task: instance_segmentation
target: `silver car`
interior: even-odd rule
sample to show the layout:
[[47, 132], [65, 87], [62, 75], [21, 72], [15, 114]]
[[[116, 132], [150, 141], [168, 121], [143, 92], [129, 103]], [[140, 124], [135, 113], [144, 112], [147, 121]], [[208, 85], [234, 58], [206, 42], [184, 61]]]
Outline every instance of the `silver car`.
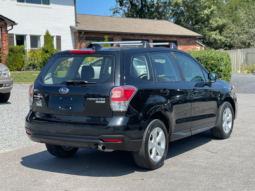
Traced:
[[0, 102], [7, 102], [9, 99], [11, 90], [13, 86], [13, 81], [10, 75], [10, 71], [9, 71], [8, 67], [7, 67], [4, 65], [0, 63]]

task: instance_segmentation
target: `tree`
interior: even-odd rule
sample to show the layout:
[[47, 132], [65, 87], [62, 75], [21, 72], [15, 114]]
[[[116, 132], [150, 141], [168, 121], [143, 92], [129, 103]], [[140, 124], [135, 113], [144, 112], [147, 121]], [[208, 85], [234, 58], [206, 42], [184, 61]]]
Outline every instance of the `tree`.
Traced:
[[254, 41], [254, 25], [255, 11], [254, 4], [255, 0], [116, 0], [116, 6], [109, 9], [113, 11], [113, 15], [120, 15], [126, 17], [156, 19], [163, 19], [168, 20], [193, 31], [203, 35], [202, 41], [208, 47], [216, 49], [248, 48], [249, 47], [255, 46]]
[[166, 20], [170, 18], [172, 0], [163, 0], [165, 1], [159, 0], [116, 0], [116, 5], [115, 7], [111, 7], [110, 11], [114, 12], [113, 13], [113, 16], [119, 15], [123, 17], [144, 18], [162, 20]]
[[54, 46], [51, 35], [50, 34], [48, 30], [47, 30], [45, 35], [44, 38], [44, 46], [42, 48], [42, 67], [44, 66], [56, 51], [55, 52]]
[[[255, 45], [255, 19], [254, 21], [255, 15], [255, 6], [250, 6], [252, 7], [243, 8], [239, 9], [235, 12], [236, 16], [233, 20], [228, 23], [228, 25], [224, 31], [222, 35], [224, 36], [225, 40], [224, 48], [227, 49], [238, 49], [254, 47]], [[238, 17], [237, 21], [234, 20]]]
[[183, 1], [175, 0], [172, 5], [173, 6], [172, 17], [173, 22], [179, 25], [198, 33], [203, 35], [203, 43], [213, 48], [220, 48], [225, 39], [221, 35], [223, 31], [227, 24], [226, 20], [220, 17], [217, 10], [221, 2], [212, 0], [181, 0]]

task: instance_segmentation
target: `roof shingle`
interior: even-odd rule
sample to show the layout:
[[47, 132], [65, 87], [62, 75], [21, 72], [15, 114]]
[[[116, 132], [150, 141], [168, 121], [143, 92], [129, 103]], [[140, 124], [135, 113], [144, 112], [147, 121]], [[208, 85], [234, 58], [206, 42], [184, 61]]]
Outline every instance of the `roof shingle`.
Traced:
[[180, 26], [168, 21], [164, 20], [141, 19], [133, 18], [113, 17], [105, 16], [101, 16], [81, 14], [77, 14], [77, 26], [70, 26], [75, 30], [89, 32], [115, 33], [122, 34], [132, 34], [155, 35], [179, 36], [199, 37], [203, 36], [199, 34]]

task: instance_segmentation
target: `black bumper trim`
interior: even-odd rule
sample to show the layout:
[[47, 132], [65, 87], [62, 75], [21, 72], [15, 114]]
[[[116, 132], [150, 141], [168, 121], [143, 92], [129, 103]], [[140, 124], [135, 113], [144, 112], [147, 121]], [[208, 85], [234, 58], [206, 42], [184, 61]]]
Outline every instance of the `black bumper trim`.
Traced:
[[[27, 135], [32, 141], [37, 142], [56, 145], [67, 146], [82, 148], [90, 148], [97, 149], [98, 145], [102, 145], [106, 147], [106, 149], [117, 150], [135, 151], [139, 151], [141, 147], [142, 143], [142, 140], [131, 140], [127, 137], [123, 135], [103, 135], [95, 139], [94, 137], [92, 138], [78, 138], [61, 136], [49, 135], [44, 134], [32, 133], [31, 135]], [[123, 139], [123, 142], [119, 143], [116, 143], [104, 142], [100, 139]]]

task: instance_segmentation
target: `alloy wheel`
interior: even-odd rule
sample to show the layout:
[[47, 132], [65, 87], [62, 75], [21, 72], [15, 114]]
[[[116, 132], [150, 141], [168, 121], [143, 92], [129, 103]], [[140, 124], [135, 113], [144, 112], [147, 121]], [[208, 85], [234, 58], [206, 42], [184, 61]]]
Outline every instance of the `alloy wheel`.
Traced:
[[223, 121], [222, 126], [225, 133], [227, 134], [231, 131], [232, 125], [232, 113], [230, 109], [230, 108], [227, 107], [224, 111], [223, 114]]
[[166, 139], [164, 131], [159, 127], [156, 127], [151, 133], [149, 137], [148, 148], [149, 155], [151, 159], [155, 162], [156, 162], [160, 161], [164, 154], [165, 153]]

